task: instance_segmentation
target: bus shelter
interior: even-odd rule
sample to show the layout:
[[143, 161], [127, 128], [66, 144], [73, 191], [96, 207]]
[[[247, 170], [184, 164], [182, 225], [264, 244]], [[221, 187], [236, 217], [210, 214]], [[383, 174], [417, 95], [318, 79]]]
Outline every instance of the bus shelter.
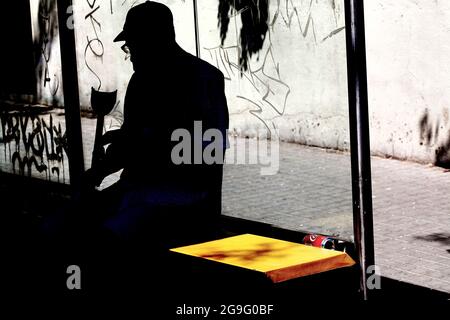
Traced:
[[[245, 233], [262, 230], [269, 225], [277, 232], [271, 234], [286, 235], [300, 243], [308, 234], [320, 234], [342, 243], [355, 261], [362, 299], [369, 300], [370, 292], [366, 284], [375, 264], [374, 257], [370, 152], [363, 0], [347, 0], [304, 4], [304, 1], [259, 1], [256, 5], [251, 1], [195, 1], [165, 2], [173, 12], [177, 40], [185, 50], [217, 67], [224, 74], [230, 117], [230, 142], [237, 154], [240, 143], [246, 146], [263, 141], [274, 141], [280, 156], [274, 169], [274, 162], [255, 162], [258, 166], [246, 171], [245, 167], [251, 156], [240, 162], [236, 156], [230, 161], [230, 169], [224, 172], [223, 193], [224, 221]], [[131, 69], [111, 39], [121, 30], [127, 11], [136, 4], [131, 1], [110, 2], [90, 1], [74, 3], [70, 0], [45, 1], [34, 0], [23, 3], [28, 12], [24, 17], [26, 33], [38, 48], [34, 57], [37, 76], [28, 96], [10, 95], [8, 100], [28, 100], [21, 109], [11, 106], [2, 111], [3, 145], [2, 173], [9, 175], [26, 177], [24, 181], [38, 179], [57, 185], [69, 186], [72, 194], [77, 194], [84, 172], [91, 166], [96, 132], [120, 127], [124, 96]], [[94, 91], [114, 94], [107, 114], [95, 113], [92, 97]], [[328, 150], [320, 160], [315, 146]], [[308, 145], [306, 151], [297, 150], [293, 145]], [[36, 105], [51, 106], [42, 112]], [[341, 163], [335, 156], [346, 157]], [[297, 163], [295, 159], [303, 157], [303, 162]], [[311, 166], [309, 177], [306, 162]], [[301, 202], [309, 206], [296, 207]], [[268, 209], [272, 214], [261, 214]], [[343, 162], [348, 168], [339, 167]], [[276, 273], [273, 278], [284, 276]], [[306, 214], [297, 216], [298, 211]]]

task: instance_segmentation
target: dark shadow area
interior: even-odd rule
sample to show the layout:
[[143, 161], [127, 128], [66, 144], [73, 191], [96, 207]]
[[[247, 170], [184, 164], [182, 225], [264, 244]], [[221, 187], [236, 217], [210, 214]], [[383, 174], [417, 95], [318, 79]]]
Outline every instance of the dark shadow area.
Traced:
[[22, 116], [37, 116], [49, 114], [54, 108], [50, 106], [40, 105], [33, 105], [13, 102], [11, 101], [0, 101], [0, 113], [13, 113]]
[[[362, 302], [358, 293], [358, 273], [355, 267], [345, 268], [274, 284], [262, 274], [253, 271], [156, 249], [152, 242], [122, 244], [113, 238], [91, 238], [86, 242], [78, 241], [74, 242], [69, 238], [57, 243], [49, 243], [41, 238], [39, 227], [45, 218], [71, 205], [68, 186], [1, 174], [0, 179], [0, 196], [3, 241], [7, 244], [2, 264], [6, 271], [1, 291], [7, 294], [7, 299], [19, 301], [43, 301], [76, 303], [92, 301], [98, 306], [103, 304], [110, 308], [117, 303], [122, 307], [141, 305], [151, 314], [158, 313], [164, 319], [169, 319], [178, 305], [216, 305], [218, 311], [221, 304], [273, 304], [275, 312], [272, 318], [289, 319], [294, 315], [311, 312], [310, 303], [338, 307], [343, 312], [351, 312], [355, 304], [366, 305], [389, 304], [400, 305], [414, 302], [420, 304], [448, 304], [449, 294], [382, 277], [380, 290], [372, 291], [372, 302], [368, 304]], [[184, 245], [231, 236], [245, 232], [274, 237], [283, 240], [300, 242], [304, 235], [297, 232], [283, 230], [264, 224], [223, 217], [215, 232], [203, 238], [178, 239], [177, 245]], [[67, 269], [71, 265], [78, 265], [81, 270], [82, 289], [73, 291], [66, 289]], [[236, 252], [240, 256], [246, 252]]]
[[235, 19], [235, 16], [240, 14], [242, 26], [239, 33], [240, 48], [239, 65], [245, 72], [248, 68], [248, 62], [253, 55], [258, 53], [262, 49], [269, 27], [269, 0], [263, 0], [257, 1], [249, 0], [219, 0], [218, 17], [218, 23], [220, 30], [221, 43], [223, 46], [228, 32], [228, 27], [231, 19]]
[[275, 249], [273, 245], [269, 243], [265, 244], [261, 244], [259, 249], [253, 250], [237, 250], [217, 251], [211, 250], [211, 253], [200, 256], [203, 258], [209, 258], [213, 259], [222, 260], [228, 258], [237, 258], [241, 260], [250, 261], [257, 261], [261, 256], [265, 256], [269, 255], [281, 259], [286, 256], [278, 252], [284, 251], [289, 249], [293, 245], [287, 245], [283, 248], [277, 248]]
[[436, 150], [436, 156], [435, 165], [439, 166], [443, 168], [450, 169], [450, 134], [449, 132], [449, 136], [446, 142], [440, 145]]
[[0, 89], [1, 97], [11, 94], [31, 94], [35, 93], [34, 56], [31, 22], [30, 3], [26, 0], [17, 0], [15, 1], [7, 1], [2, 4], [2, 8], [0, 16], [0, 37], [2, 41], [2, 47], [0, 51], [0, 68], [2, 73], [0, 79]]
[[445, 141], [438, 144], [438, 139], [440, 132], [442, 129], [439, 119], [435, 124], [431, 121], [428, 109], [426, 109], [424, 113], [419, 122], [420, 136], [420, 145], [425, 145], [429, 147], [434, 144], [434, 145], [438, 145], [435, 149], [435, 154], [434, 165], [447, 169], [450, 169], [450, 132], [446, 132], [447, 138]]
[[450, 233], [435, 233], [433, 234], [432, 234], [424, 236], [415, 236], [416, 239], [431, 242], [439, 242], [443, 244], [444, 245], [450, 245]]

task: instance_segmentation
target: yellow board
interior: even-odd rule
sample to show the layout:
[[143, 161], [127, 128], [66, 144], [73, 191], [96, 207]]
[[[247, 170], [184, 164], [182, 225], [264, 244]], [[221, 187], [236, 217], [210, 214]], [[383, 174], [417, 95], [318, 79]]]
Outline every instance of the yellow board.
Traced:
[[349, 255], [343, 252], [319, 248], [250, 234], [245, 234], [195, 245], [171, 249], [171, 251], [191, 256], [198, 257], [240, 267], [264, 273], [275, 283], [335, 269], [354, 265], [355, 263]]

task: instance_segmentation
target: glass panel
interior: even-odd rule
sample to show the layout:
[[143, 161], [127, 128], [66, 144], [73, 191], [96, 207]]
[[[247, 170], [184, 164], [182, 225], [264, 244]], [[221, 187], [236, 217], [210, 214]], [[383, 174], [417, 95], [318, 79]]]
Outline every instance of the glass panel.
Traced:
[[224, 176], [223, 197], [223, 214], [268, 223], [284, 228], [332, 235], [350, 240], [353, 235], [350, 167], [346, 62], [345, 22], [343, 1], [257, 1], [199, 0], [199, 20], [201, 57], [222, 70], [226, 80], [226, 91], [230, 116], [230, 142]]
[[61, 69], [57, 15], [55, 1], [47, 0], [31, 0], [30, 2], [24, 1], [11, 1], [6, 3], [2, 14], [14, 16], [15, 19], [1, 19], [12, 23], [2, 29], [2, 39], [10, 46], [6, 52], [10, 58], [1, 60], [12, 73], [4, 72], [2, 77], [9, 85], [1, 86], [2, 92], [0, 111], [1, 124], [0, 139], [0, 171], [63, 183], [70, 183], [68, 166], [66, 133], [61, 82]]
[[[201, 57], [221, 70], [225, 77], [226, 92], [230, 114], [230, 147], [227, 153], [223, 189], [223, 214], [274, 224], [284, 228], [334, 235], [347, 239], [352, 237], [352, 220], [346, 68], [343, 1], [240, 1], [241, 5], [229, 0], [212, 1], [200, 0], [198, 4]], [[51, 104], [52, 108], [29, 108], [29, 120], [16, 110], [6, 115], [2, 113], [2, 135], [3, 147], [0, 151], [2, 171], [22, 173], [62, 182], [69, 182], [65, 141], [64, 111], [56, 107], [63, 107], [59, 45], [54, 0], [31, 0], [33, 39], [41, 48], [36, 72], [39, 76], [36, 95], [40, 106]], [[99, 99], [101, 105], [111, 111], [105, 116], [101, 131], [119, 128], [122, 121], [124, 95], [132, 72], [132, 67], [121, 43], [114, 43], [113, 39], [122, 29], [128, 9], [143, 1], [95, 2], [75, 2], [74, 13], [85, 166], [90, 169], [98, 117], [92, 113], [92, 90], [105, 92]], [[195, 55], [194, 21], [192, 1], [164, 1], [173, 12], [178, 44]], [[116, 175], [103, 183], [102, 189], [117, 179]], [[19, 139], [15, 133], [23, 130]], [[36, 151], [39, 156], [31, 158]]]
[[[0, 141], [3, 145], [0, 149], [0, 171], [19, 174], [70, 184], [68, 165], [64, 105], [64, 98], [62, 88], [61, 61], [57, 13], [55, 0], [31, 0], [27, 13], [23, 15], [25, 20], [31, 20], [30, 44], [32, 39], [34, 47], [36, 77], [33, 94], [25, 97], [8, 94], [5, 99], [2, 92]], [[91, 96], [92, 90], [110, 93], [112, 95], [103, 94], [100, 100], [107, 96], [110, 112], [104, 117], [103, 131], [120, 127], [122, 119], [124, 95], [132, 72], [131, 63], [121, 49], [122, 43], [114, 43], [113, 39], [122, 30], [126, 15], [130, 8], [144, 1], [126, 1], [86, 1], [74, 2], [73, 11], [73, 20], [63, 21], [66, 25], [75, 29], [80, 100], [85, 168], [89, 169], [91, 165], [97, 118], [92, 112]], [[178, 43], [187, 51], [195, 53], [193, 6], [191, 1], [161, 1], [169, 6], [173, 14]], [[9, 4], [7, 12], [16, 12], [15, 16], [20, 16], [19, 5]], [[19, 26], [27, 24], [18, 18], [15, 30], [23, 30]], [[109, 184], [116, 179], [116, 175], [104, 183]], [[17, 75], [17, 65], [13, 71]], [[26, 87], [23, 82], [20, 87]], [[22, 53], [31, 51], [21, 50]]]

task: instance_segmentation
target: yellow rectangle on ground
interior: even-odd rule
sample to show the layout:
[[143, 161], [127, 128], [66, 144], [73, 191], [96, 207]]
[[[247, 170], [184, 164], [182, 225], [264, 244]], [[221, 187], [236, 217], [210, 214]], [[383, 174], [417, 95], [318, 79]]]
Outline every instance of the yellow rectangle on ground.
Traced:
[[264, 273], [275, 283], [331, 270], [354, 265], [355, 263], [349, 255], [343, 252], [324, 249], [250, 234], [244, 234], [236, 236], [189, 246], [171, 249], [171, 251], [187, 255], [206, 259]]

